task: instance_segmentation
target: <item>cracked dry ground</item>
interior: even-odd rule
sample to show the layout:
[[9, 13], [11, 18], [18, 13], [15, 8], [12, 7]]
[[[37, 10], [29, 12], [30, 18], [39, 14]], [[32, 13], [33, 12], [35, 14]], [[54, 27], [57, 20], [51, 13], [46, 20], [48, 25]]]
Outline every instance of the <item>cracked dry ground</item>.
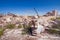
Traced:
[[22, 32], [21, 29], [7, 29], [3, 32], [5, 33], [1, 36], [0, 40], [60, 40], [60, 37], [48, 34], [49, 33], [43, 33], [36, 36], [26, 35], [22, 35], [21, 32]]

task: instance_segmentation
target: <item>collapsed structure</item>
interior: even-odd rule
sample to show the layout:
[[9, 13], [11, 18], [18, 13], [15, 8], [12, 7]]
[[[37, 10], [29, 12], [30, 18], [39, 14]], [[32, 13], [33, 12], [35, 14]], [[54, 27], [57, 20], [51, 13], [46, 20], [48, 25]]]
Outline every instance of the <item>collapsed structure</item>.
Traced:
[[[11, 23], [14, 24], [18, 26], [20, 24], [27, 24], [27, 26], [32, 19], [35, 23], [35, 25], [34, 26], [32, 24], [31, 27], [33, 26], [34, 27], [37, 27], [37, 29], [32, 31], [36, 31], [38, 33], [44, 32], [45, 27], [49, 25], [48, 20], [48, 19], [52, 18], [54, 16], [54, 18], [56, 18], [58, 14], [57, 11], [53, 10], [51, 14], [51, 12], [49, 12], [45, 15], [43, 16], [39, 16], [37, 11], [35, 10], [37, 14], [37, 16], [18, 16], [14, 14], [10, 14], [3, 16], [0, 17], [0, 27], [4, 27], [2, 26], [9, 24], [7, 23]], [[49, 17], [44, 17], [47, 16]], [[51, 17], [51, 16], [52, 16], [52, 17]]]

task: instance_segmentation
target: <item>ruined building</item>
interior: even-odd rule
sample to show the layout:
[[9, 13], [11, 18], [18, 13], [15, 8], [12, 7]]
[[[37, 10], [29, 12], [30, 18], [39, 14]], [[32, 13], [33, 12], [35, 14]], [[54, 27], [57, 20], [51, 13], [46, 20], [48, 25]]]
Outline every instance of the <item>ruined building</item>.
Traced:
[[58, 13], [56, 10], [51, 11], [53, 12], [49, 12], [44, 15], [45, 16], [53, 16], [57, 17]]

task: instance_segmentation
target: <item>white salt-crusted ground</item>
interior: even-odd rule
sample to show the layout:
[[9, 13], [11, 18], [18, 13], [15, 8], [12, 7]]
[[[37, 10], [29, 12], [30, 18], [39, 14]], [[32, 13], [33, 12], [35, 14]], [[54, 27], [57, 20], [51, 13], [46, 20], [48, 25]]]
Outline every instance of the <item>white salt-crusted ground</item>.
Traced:
[[39, 35], [35, 36], [27, 35], [22, 35], [21, 32], [22, 32], [21, 29], [7, 29], [4, 31], [4, 34], [5, 35], [1, 36], [0, 40], [60, 40], [60, 37], [48, 34], [49, 33], [43, 33]]

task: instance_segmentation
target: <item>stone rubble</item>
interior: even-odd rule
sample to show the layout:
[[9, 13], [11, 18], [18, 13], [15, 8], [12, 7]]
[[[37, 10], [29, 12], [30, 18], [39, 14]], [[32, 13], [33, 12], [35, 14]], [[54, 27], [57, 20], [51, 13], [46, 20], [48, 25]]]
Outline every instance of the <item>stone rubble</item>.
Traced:
[[48, 34], [49, 33], [43, 33], [36, 36], [26, 35], [22, 35], [21, 33], [21, 29], [13, 29], [9, 30], [11, 29], [7, 29], [3, 32], [5, 32], [4, 35], [1, 36], [0, 40], [60, 40], [60, 37]]

